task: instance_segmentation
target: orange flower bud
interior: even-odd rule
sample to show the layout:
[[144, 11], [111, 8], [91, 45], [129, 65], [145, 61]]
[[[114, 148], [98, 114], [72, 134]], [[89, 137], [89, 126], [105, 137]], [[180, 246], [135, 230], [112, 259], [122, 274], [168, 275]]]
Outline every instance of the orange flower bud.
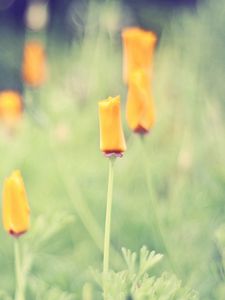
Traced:
[[16, 91], [7, 90], [5, 91], [0, 92], [0, 119], [4, 122], [10, 124], [14, 122], [19, 120], [21, 116], [23, 107], [21, 95]]
[[142, 69], [133, 73], [130, 79], [128, 87], [128, 92], [126, 110], [126, 116], [129, 127], [135, 132], [143, 134], [148, 132], [152, 127], [155, 121], [155, 112], [153, 102], [153, 98], [150, 87], [149, 78], [147, 74]]
[[157, 38], [154, 32], [148, 31], [135, 27], [130, 27], [132, 28], [127, 28], [122, 31], [123, 47], [123, 78], [125, 83], [128, 83], [130, 75], [137, 69], [144, 69], [147, 73], [151, 72], [153, 57], [154, 49], [156, 44]]
[[42, 44], [40, 42], [36, 41], [30, 41], [25, 45], [24, 52], [24, 56], [22, 68], [22, 75], [25, 83], [33, 87], [37, 87], [39, 86], [45, 81], [46, 77], [46, 58], [45, 51]]
[[107, 99], [99, 102], [99, 112], [100, 134], [100, 149], [104, 152], [106, 156], [122, 156], [122, 154], [126, 149], [126, 145], [121, 121], [120, 102], [120, 96], [115, 97], [110, 97]]
[[29, 229], [30, 217], [30, 211], [27, 199], [25, 188], [22, 177], [19, 171], [14, 171], [11, 176], [5, 179], [3, 190], [3, 206], [2, 210], [3, 218], [3, 225], [6, 231], [15, 237], [18, 237], [23, 234]]

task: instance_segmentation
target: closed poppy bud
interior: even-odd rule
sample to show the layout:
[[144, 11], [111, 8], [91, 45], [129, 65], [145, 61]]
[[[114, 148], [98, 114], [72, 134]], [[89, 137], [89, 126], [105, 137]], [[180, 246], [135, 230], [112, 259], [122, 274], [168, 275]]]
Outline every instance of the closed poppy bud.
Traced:
[[3, 216], [3, 225], [6, 231], [14, 237], [18, 237], [23, 234], [29, 229], [30, 217], [30, 211], [26, 194], [25, 188], [22, 177], [19, 171], [14, 171], [10, 177], [6, 178], [4, 183], [3, 190], [3, 206], [2, 210]]
[[24, 51], [24, 55], [22, 69], [22, 75], [25, 83], [30, 86], [33, 87], [37, 87], [41, 85], [42, 85], [46, 78], [46, 58], [45, 51], [42, 44], [40, 42], [36, 41], [29, 41], [25, 46]]
[[149, 81], [149, 78], [145, 71], [140, 70], [133, 73], [130, 79], [128, 87], [128, 91], [126, 109], [126, 116], [129, 127], [135, 132], [142, 134], [147, 133], [152, 127], [155, 121], [155, 113], [152, 94]]
[[136, 70], [141, 69], [145, 70], [149, 75], [152, 67], [153, 56], [154, 50], [156, 44], [157, 38], [154, 32], [144, 30], [140, 28], [134, 27], [130, 27], [132, 28], [127, 28], [122, 31], [123, 47], [123, 78], [125, 83], [128, 83], [130, 75]]
[[20, 119], [22, 112], [23, 107], [21, 95], [16, 91], [6, 90], [0, 92], [0, 119], [4, 122], [8, 124], [11, 124]]
[[120, 102], [120, 97], [119, 96], [115, 97], [110, 97], [107, 99], [99, 102], [99, 112], [100, 134], [100, 147], [101, 151], [105, 153], [106, 156], [122, 156], [122, 154], [126, 149], [126, 145], [122, 125], [121, 121]]

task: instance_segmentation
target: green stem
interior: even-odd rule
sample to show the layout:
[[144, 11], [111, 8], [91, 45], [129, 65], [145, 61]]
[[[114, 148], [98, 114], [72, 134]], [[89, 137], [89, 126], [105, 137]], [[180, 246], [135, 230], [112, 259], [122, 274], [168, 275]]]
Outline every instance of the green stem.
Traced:
[[25, 300], [24, 293], [24, 283], [22, 271], [21, 264], [21, 255], [20, 250], [19, 239], [17, 238], [15, 238], [14, 243], [14, 247], [15, 263], [15, 267], [16, 283], [16, 287], [15, 300]]
[[110, 237], [111, 217], [112, 203], [113, 183], [113, 167], [115, 158], [113, 157], [111, 158], [109, 158], [109, 169], [108, 182], [107, 201], [106, 212], [105, 227], [104, 246], [103, 268], [103, 275], [106, 275], [108, 271], [109, 267], [109, 259], [110, 241]]
[[[78, 185], [74, 182], [72, 183], [67, 177], [69, 175], [62, 171], [61, 165], [65, 164], [64, 163], [60, 156], [60, 152], [58, 151], [59, 147], [54, 143], [50, 136], [49, 140], [49, 145], [58, 173], [60, 179], [64, 187], [65, 191], [75, 210], [78, 217], [81, 221], [88, 233], [92, 238], [98, 249], [103, 253], [103, 240], [104, 236], [103, 231], [99, 224], [95, 218], [87, 203], [83, 197], [82, 193]], [[120, 265], [122, 261], [121, 256], [116, 249], [111, 247], [111, 253], [115, 259], [113, 261]], [[47, 127], [46, 130], [50, 129], [51, 131], [52, 127], [51, 125], [48, 129]], [[74, 201], [74, 195], [76, 195], [76, 201]]]

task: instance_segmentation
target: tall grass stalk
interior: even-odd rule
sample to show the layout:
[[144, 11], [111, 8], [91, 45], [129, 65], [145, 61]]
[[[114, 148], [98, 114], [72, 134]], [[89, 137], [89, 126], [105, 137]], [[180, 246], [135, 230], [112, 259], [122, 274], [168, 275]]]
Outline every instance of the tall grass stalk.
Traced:
[[21, 261], [21, 254], [19, 240], [18, 238], [15, 238], [14, 242], [14, 246], [15, 264], [15, 269], [16, 281], [16, 285], [15, 300], [25, 300], [24, 290], [25, 288], [25, 284], [22, 270]]

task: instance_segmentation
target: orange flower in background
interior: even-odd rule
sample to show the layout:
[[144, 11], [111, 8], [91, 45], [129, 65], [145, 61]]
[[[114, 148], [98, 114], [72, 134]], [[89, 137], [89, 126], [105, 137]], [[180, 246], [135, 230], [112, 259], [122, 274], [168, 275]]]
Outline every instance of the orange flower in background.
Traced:
[[142, 134], [147, 133], [152, 127], [155, 121], [155, 111], [153, 102], [153, 98], [151, 90], [149, 81], [149, 77], [144, 70], [138, 70], [133, 73], [130, 79], [128, 87], [128, 92], [126, 108], [126, 117], [129, 127], [135, 132]]
[[120, 97], [119, 96], [115, 97], [110, 97], [107, 99], [99, 102], [99, 112], [100, 134], [100, 147], [101, 151], [105, 153], [106, 156], [122, 156], [122, 154], [126, 149], [126, 145], [122, 125], [121, 119], [120, 104]]
[[138, 69], [142, 69], [146, 71], [150, 75], [151, 70], [152, 66], [153, 56], [157, 38], [156, 34], [150, 31], [147, 31], [137, 27], [132, 27], [130, 28], [126, 28], [122, 31], [123, 47], [123, 78], [125, 83], [128, 83], [130, 77], [133, 72]]
[[0, 92], [0, 118], [2, 121], [10, 124], [13, 123], [21, 118], [22, 111], [23, 109], [22, 96], [16, 91], [6, 90]]
[[46, 56], [45, 51], [43, 46], [40, 42], [36, 41], [29, 41], [25, 46], [24, 51], [24, 55], [22, 69], [22, 75], [25, 83], [30, 86], [34, 87], [38, 87], [43, 84], [46, 79]]
[[26, 194], [25, 188], [22, 177], [19, 171], [14, 171], [10, 177], [6, 178], [4, 183], [3, 190], [3, 205], [2, 209], [3, 219], [3, 226], [7, 232], [15, 237], [18, 237], [23, 234], [29, 229], [30, 217], [30, 211]]

